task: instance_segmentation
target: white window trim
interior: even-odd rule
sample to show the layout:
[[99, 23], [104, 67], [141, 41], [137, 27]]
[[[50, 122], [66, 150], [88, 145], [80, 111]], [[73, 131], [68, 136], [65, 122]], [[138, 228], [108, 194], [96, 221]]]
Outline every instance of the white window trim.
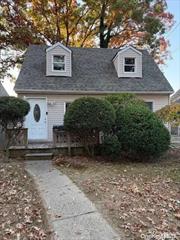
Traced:
[[52, 50], [57, 47], [63, 48], [64, 50], [70, 52], [71, 54], [71, 50], [70, 49], [59, 42], [55, 43], [55, 44], [51, 46], [46, 49], [46, 52], [48, 52]]
[[[137, 73], [137, 62], [136, 64], [137, 60], [136, 62], [136, 57], [126, 57], [128, 56], [124, 57], [123, 66], [123, 73], [126, 74], [133, 74]], [[126, 64], [125, 63], [125, 59], [128, 58], [134, 58], [135, 62], [134, 66], [135, 70], [134, 72], [129, 72], [125, 71], [125, 65], [128, 65]]]
[[[62, 54], [53, 54], [52, 57], [52, 64], [51, 62], [52, 66], [52, 72], [62, 73], [66, 73], [66, 65], [67, 67], [66, 60], [66, 56]], [[65, 68], [64, 70], [54, 70], [54, 56], [64, 56], [64, 60]]]

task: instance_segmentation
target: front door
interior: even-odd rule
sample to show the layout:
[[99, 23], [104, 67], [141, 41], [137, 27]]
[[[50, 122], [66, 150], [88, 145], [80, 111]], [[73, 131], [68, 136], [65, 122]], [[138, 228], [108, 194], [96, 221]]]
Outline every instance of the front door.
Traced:
[[30, 111], [26, 117], [25, 123], [25, 127], [28, 128], [28, 139], [31, 140], [47, 140], [47, 103], [45, 98], [28, 98], [27, 101], [29, 102], [30, 106]]

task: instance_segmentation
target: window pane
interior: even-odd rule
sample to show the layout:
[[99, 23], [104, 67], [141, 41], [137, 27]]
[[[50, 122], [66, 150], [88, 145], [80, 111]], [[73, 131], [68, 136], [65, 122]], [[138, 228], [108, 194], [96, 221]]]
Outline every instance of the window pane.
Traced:
[[134, 66], [135, 62], [135, 58], [125, 58], [125, 64], [133, 64]]
[[135, 67], [134, 66], [130, 66], [126, 65], [124, 69], [126, 73], [127, 72], [134, 72], [135, 71]]
[[63, 63], [54, 63], [53, 65], [53, 69], [56, 70], [60, 70], [61, 71], [65, 70], [65, 64]]
[[64, 62], [64, 56], [62, 55], [54, 55], [53, 57], [53, 61], [57, 63], [58, 62], [62, 62], [60, 63]]
[[34, 118], [36, 122], [39, 122], [41, 115], [41, 113], [40, 108], [38, 104], [37, 103], [34, 107], [34, 111], [33, 112]]
[[171, 127], [171, 135], [175, 135], [178, 136], [178, 127]]
[[150, 110], [153, 111], [153, 103], [151, 102], [145, 102], [145, 103]]
[[67, 111], [71, 103], [69, 102], [67, 102], [66, 105], [66, 111]]

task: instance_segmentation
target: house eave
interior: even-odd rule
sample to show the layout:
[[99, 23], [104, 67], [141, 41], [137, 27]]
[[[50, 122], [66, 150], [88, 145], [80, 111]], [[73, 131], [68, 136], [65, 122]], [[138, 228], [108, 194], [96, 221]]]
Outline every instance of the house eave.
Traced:
[[128, 46], [122, 49], [120, 47], [119, 50], [112, 59], [112, 61], [116, 61], [115, 60], [119, 54], [121, 54], [126, 51], [130, 49], [138, 54], [142, 56], [142, 53], [138, 50], [135, 48], [131, 46]]
[[42, 94], [59, 94], [66, 95], [64, 94], [71, 95], [69, 94], [80, 95], [91, 95], [89, 94], [98, 95], [110, 94], [127, 93], [144, 94], [171, 94], [174, 92], [172, 91], [72, 91], [52, 90], [43, 90], [25, 89], [15, 89], [15, 92], [18, 94]]
[[58, 42], [54, 44], [55, 45], [49, 46], [46, 50], [46, 52], [48, 52], [57, 47], [60, 47], [67, 51], [71, 53], [71, 50], [67, 47], [62, 44], [63, 43]]

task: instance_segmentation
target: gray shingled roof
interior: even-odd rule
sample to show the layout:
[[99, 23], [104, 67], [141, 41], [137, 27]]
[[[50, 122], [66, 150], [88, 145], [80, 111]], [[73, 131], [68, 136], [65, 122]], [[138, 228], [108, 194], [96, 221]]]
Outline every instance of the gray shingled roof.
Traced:
[[32, 90], [41, 91], [45, 90], [48, 91], [77, 92], [111, 92], [131, 91], [138, 92], [155, 92], [159, 91], [166, 92], [174, 91], [152, 58], [146, 50], [142, 50], [143, 58], [143, 78], [118, 78], [116, 71], [113, 64], [112, 59], [119, 50], [117, 49], [87, 48], [70, 48], [72, 51], [72, 59], [73, 63], [72, 70], [72, 77], [46, 76], [46, 48], [49, 46], [43, 45], [31, 45], [26, 52], [25, 59], [23, 64], [15, 86], [15, 91]]
[[0, 82], [0, 97], [4, 96], [8, 96], [8, 94], [3, 85], [2, 86], [2, 82]]
[[171, 101], [174, 102], [180, 103], [180, 89], [174, 93], [171, 97]]

